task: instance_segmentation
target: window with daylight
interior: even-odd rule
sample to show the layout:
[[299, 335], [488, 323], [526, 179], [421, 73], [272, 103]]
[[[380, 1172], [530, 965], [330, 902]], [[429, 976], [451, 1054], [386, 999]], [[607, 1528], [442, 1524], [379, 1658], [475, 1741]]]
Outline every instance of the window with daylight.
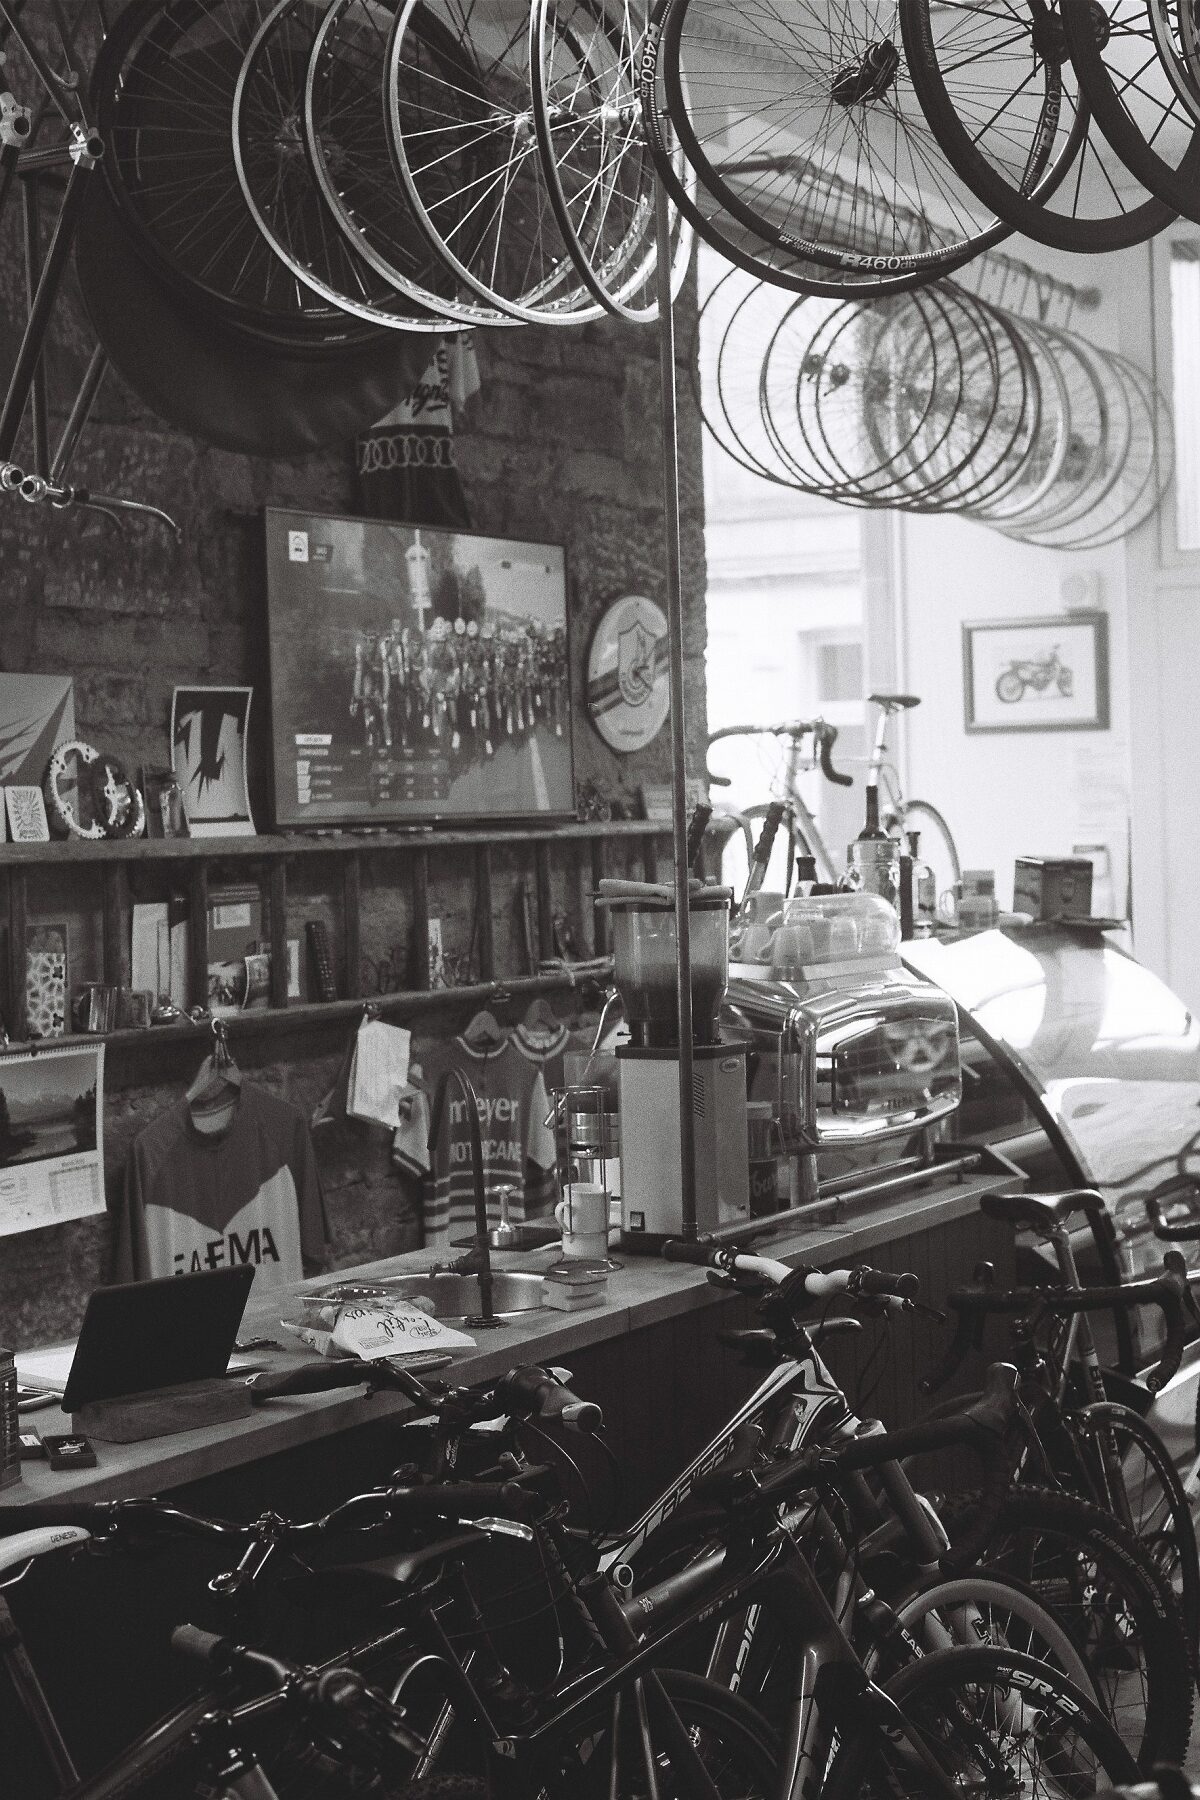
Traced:
[[1200, 240], [1174, 241], [1171, 246], [1170, 275], [1171, 328], [1176, 479], [1177, 547], [1181, 550], [1200, 550]]

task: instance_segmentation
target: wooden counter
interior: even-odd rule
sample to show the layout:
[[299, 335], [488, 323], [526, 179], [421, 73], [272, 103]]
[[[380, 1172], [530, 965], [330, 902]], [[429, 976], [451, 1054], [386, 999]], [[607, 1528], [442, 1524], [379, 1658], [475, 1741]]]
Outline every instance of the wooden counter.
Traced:
[[[331, 1438], [406, 1411], [406, 1402], [393, 1392], [368, 1398], [358, 1389], [270, 1401], [246, 1419], [127, 1445], [96, 1443], [97, 1468], [54, 1474], [43, 1461], [23, 1464], [23, 1480], [0, 1493], [0, 1507], [53, 1498], [105, 1499], [163, 1493]], [[619, 1356], [616, 1340], [635, 1340], [665, 1383], [668, 1376], [656, 1331], [703, 1311], [742, 1304], [708, 1284], [703, 1269], [628, 1255], [621, 1270], [610, 1274], [606, 1306], [570, 1316], [548, 1308], [516, 1316], [499, 1329], [475, 1332], [477, 1348], [460, 1353], [445, 1374], [466, 1381], [483, 1380], [519, 1363], [580, 1362]], [[836, 1225], [763, 1240], [761, 1252], [792, 1262], [808, 1261], [827, 1267], [877, 1259], [883, 1266], [919, 1268], [928, 1300], [938, 1302], [948, 1281], [966, 1279], [975, 1254], [1003, 1254], [1010, 1234], [989, 1225], [977, 1212], [980, 1195], [1013, 1182], [991, 1172], [946, 1179]], [[287, 1306], [288, 1296], [339, 1280], [422, 1272], [435, 1264], [431, 1253], [421, 1252], [337, 1272], [249, 1303], [239, 1336], [274, 1335], [280, 1318], [298, 1311]], [[494, 1267], [542, 1272], [559, 1252], [496, 1255]], [[48, 1407], [24, 1417], [41, 1435], [70, 1429], [71, 1421], [59, 1409]], [[308, 1359], [304, 1352], [265, 1351], [261, 1366], [280, 1369]], [[719, 1318], [690, 1320], [703, 1342], [711, 1343]], [[955, 1256], [936, 1252], [953, 1238], [963, 1239]], [[714, 1361], [722, 1354], [712, 1342]]]

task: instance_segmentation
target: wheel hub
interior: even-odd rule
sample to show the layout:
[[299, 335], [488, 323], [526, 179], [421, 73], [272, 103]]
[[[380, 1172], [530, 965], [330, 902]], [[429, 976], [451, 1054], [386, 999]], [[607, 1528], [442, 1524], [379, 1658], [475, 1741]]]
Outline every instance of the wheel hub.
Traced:
[[881, 99], [894, 84], [900, 61], [900, 52], [892, 40], [883, 40], [869, 47], [859, 63], [847, 65], [835, 77], [831, 94], [837, 103], [847, 108], [856, 104], [864, 104]]

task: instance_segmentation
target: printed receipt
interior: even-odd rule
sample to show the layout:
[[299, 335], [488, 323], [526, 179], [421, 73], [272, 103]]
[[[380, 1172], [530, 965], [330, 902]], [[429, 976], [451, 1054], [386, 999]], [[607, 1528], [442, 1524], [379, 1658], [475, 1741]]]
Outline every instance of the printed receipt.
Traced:
[[426, 1354], [431, 1351], [448, 1351], [474, 1347], [475, 1340], [465, 1333], [452, 1329], [420, 1309], [402, 1302], [388, 1302], [374, 1305], [345, 1305], [339, 1311], [332, 1333], [333, 1344], [364, 1360], [397, 1357], [410, 1353]]

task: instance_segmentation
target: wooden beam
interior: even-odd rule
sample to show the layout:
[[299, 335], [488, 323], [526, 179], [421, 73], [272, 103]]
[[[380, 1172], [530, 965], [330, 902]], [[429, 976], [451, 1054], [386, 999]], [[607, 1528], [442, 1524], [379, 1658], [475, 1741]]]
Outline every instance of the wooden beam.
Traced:
[[494, 979], [495, 959], [492, 868], [490, 846], [482, 844], [476, 849], [476, 894], [480, 979], [486, 982]]
[[537, 946], [540, 959], [546, 960], [554, 956], [553, 929], [553, 900], [549, 846], [542, 842], [535, 844], [535, 867], [537, 914]]
[[208, 1006], [208, 950], [209, 890], [207, 862], [199, 861], [191, 867], [189, 887], [189, 1004]]
[[128, 865], [121, 863], [104, 864], [102, 882], [102, 949], [104, 982], [114, 986], [127, 986], [130, 978], [130, 961], [128, 931]]
[[345, 994], [346, 998], [355, 999], [362, 995], [361, 967], [361, 857], [356, 853], [347, 856], [343, 864], [342, 885], [342, 912]]
[[412, 919], [411, 979], [414, 989], [426, 990], [430, 987], [429, 972], [429, 857], [426, 849], [417, 849], [411, 858], [410, 873], [410, 896]]
[[22, 1042], [27, 1036], [26, 976], [27, 902], [25, 870], [14, 868], [8, 872], [8, 979], [10, 1012], [5, 1021], [10, 1037]]
[[271, 957], [271, 1006], [284, 1009], [288, 1004], [287, 895], [287, 862], [281, 859], [271, 863], [269, 870], [269, 937]]

